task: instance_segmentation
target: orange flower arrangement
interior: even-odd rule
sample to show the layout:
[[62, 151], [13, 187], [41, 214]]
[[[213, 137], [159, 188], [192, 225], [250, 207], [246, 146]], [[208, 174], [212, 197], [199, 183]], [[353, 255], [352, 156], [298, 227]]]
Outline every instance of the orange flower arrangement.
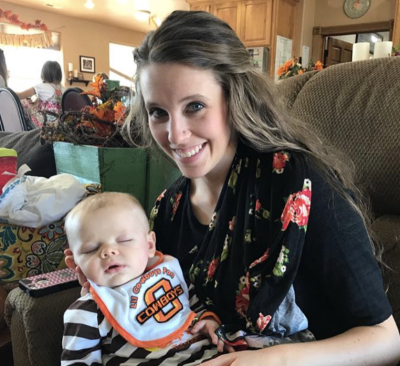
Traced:
[[279, 68], [277, 72], [278, 75], [280, 80], [288, 78], [292, 76], [299, 75], [303, 74], [303, 73], [316, 70], [319, 71], [323, 69], [323, 65], [321, 61], [317, 61], [315, 64], [312, 60], [306, 67], [304, 67], [299, 63], [297, 58], [293, 58], [293, 59], [287, 61], [282, 65]]
[[92, 105], [84, 107], [81, 111], [68, 111], [63, 113], [53, 122], [47, 121], [43, 124], [41, 136], [43, 141], [62, 141], [71, 142], [75, 144], [80, 144], [102, 146], [128, 146], [121, 135], [121, 129], [127, 114], [127, 107], [123, 104], [123, 99], [130, 100], [130, 90], [126, 87], [108, 87], [116, 81], [108, 83], [103, 78], [100, 73], [90, 85], [94, 89], [81, 93], [91, 96]]

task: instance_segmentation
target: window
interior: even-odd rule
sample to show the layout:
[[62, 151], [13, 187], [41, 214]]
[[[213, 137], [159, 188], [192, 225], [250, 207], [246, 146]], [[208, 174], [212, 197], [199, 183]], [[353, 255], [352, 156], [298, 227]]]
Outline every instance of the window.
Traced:
[[110, 61], [110, 71], [109, 78], [112, 80], [119, 80], [121, 86], [125, 86], [132, 87], [132, 79], [135, 73], [136, 69], [136, 65], [133, 60], [133, 52], [135, 48], [130, 46], [120, 45], [121, 44], [110, 43], [109, 47]]
[[[60, 34], [57, 32], [52, 32], [52, 40], [54, 44], [51, 48], [46, 49], [26, 47], [17, 47], [6, 45], [0, 45], [4, 52], [7, 66], [9, 73], [8, 86], [18, 92], [23, 91], [42, 82], [41, 75], [41, 69], [46, 61], [58, 61], [63, 71], [63, 60], [62, 53], [60, 50]], [[0, 32], [11, 34], [23, 34], [28, 32], [18, 26], [7, 24], [0, 24]], [[29, 33], [33, 34], [39, 32], [35, 30], [30, 30]]]

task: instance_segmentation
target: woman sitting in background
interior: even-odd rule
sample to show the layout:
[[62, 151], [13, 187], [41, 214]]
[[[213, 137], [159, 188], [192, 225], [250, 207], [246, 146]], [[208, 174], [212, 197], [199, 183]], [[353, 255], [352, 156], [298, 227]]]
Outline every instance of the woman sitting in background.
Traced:
[[[42, 66], [41, 77], [43, 82], [28, 89], [22, 92], [16, 93], [21, 100], [29, 98], [34, 95], [38, 96], [38, 104], [33, 104], [29, 101], [23, 101], [22, 104], [27, 112], [28, 116], [37, 127], [43, 126], [44, 116], [42, 112], [47, 111], [59, 114], [61, 111], [61, 100], [64, 89], [61, 85], [62, 73], [59, 63], [55, 61], [48, 61]], [[54, 120], [53, 116], [47, 114], [47, 120]]]
[[0, 87], [7, 87], [8, 72], [5, 59], [4, 51], [1, 48], [0, 51]]

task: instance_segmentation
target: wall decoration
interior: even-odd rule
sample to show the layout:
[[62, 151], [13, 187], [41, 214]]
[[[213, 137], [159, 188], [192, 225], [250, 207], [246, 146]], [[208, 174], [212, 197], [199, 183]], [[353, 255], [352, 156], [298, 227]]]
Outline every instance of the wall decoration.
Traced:
[[93, 57], [84, 56], [80, 56], [80, 71], [83, 72], [91, 73], [95, 73], [95, 58]]
[[39, 20], [37, 20], [33, 23], [27, 23], [19, 20], [18, 18], [19, 16], [10, 10], [4, 10], [0, 9], [0, 19], [4, 19], [12, 25], [17, 25], [22, 29], [28, 31], [32, 29], [41, 31], [44, 33], [32, 34], [18, 34], [0, 33], [0, 44], [11, 45], [11, 46], [20, 47], [22, 46], [38, 48], [49, 47], [53, 45], [52, 38], [52, 33], [48, 29], [46, 25]]
[[370, 6], [370, 0], [345, 0], [344, 3], [343, 8], [346, 15], [351, 18], [354, 19], [362, 17], [368, 10]]

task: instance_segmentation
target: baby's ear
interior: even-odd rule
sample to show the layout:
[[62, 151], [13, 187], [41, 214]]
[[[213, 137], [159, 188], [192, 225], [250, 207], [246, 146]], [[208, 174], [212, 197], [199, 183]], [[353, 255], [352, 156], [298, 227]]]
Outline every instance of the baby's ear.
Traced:
[[156, 236], [154, 231], [150, 231], [148, 234], [147, 238], [149, 247], [149, 258], [153, 258], [155, 254], [156, 250]]

